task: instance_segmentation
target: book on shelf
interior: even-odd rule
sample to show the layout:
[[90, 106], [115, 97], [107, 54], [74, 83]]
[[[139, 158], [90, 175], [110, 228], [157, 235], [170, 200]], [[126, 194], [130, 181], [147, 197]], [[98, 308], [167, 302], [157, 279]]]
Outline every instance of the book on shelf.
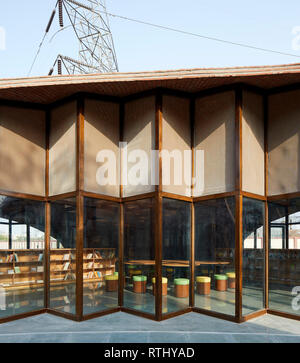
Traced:
[[95, 251], [94, 254], [94, 258], [98, 259], [102, 259], [102, 257], [100, 253]]
[[94, 275], [93, 272], [89, 272], [86, 276], [87, 279], [93, 279]]
[[67, 304], [70, 304], [70, 300], [69, 300], [68, 296], [65, 295], [63, 299], [65, 300], [63, 301]]
[[42, 262], [43, 260], [43, 253], [40, 253], [38, 257], [38, 262]]
[[86, 258], [88, 259], [92, 259], [93, 258], [93, 254], [91, 253], [89, 253]]
[[6, 262], [10, 262], [8, 263], [13, 262], [13, 259], [14, 255], [12, 254], [8, 255], [7, 254]]
[[63, 257], [63, 261], [68, 261], [70, 258], [70, 254], [64, 254]]
[[21, 272], [19, 267], [17, 266], [14, 267], [14, 272], [18, 274], [22, 273]]
[[14, 270], [9, 269], [7, 272], [7, 274], [14, 274]]
[[94, 262], [89, 262], [87, 265], [87, 269], [92, 269], [94, 264], [92, 263]]
[[36, 270], [38, 272], [44, 272], [44, 267], [42, 266], [38, 266]]
[[70, 264], [71, 263], [67, 262], [63, 265], [63, 271], [67, 271], [69, 268]]
[[75, 280], [76, 278], [75, 274], [73, 273], [67, 273], [64, 278], [65, 281], [70, 280]]
[[95, 274], [96, 278], [101, 278], [102, 277], [102, 273], [99, 271], [95, 271]]
[[7, 255], [6, 259], [7, 260], [5, 261], [10, 263], [14, 261], [17, 262], [19, 262], [19, 259], [17, 254], [16, 253], [12, 253], [12, 254]]

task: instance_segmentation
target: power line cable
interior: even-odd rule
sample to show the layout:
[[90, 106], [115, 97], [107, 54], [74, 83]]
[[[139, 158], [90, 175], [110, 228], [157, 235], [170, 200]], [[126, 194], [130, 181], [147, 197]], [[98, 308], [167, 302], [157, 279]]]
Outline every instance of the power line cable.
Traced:
[[52, 12], [48, 23], [44, 34], [42, 40], [39, 45], [38, 49], [32, 63], [29, 71], [27, 75], [27, 77], [29, 77], [35, 64], [35, 63], [40, 52], [45, 39], [50, 29], [56, 13], [56, 9], [58, 2], [57, 0], [56, 6]]
[[141, 20], [136, 19], [127, 17], [120, 15], [107, 12], [100, 11], [100, 13], [103, 13], [111, 17], [114, 17], [133, 22], [153, 27], [174, 32], [201, 38], [227, 44], [246, 48], [266, 52], [273, 53], [281, 55], [295, 57], [300, 59], [300, 56], [292, 53], [288, 53], [271, 49], [259, 47], [248, 44], [236, 42], [231, 41], [219, 38], [208, 36], [179, 29], [152, 23]]

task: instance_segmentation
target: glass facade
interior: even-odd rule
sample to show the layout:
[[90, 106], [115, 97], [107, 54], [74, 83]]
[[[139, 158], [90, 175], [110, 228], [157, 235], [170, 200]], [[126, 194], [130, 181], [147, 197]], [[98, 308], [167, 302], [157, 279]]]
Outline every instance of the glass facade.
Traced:
[[240, 322], [261, 314], [267, 309], [300, 317], [300, 233], [299, 142], [299, 123], [296, 117], [300, 96], [299, 89], [285, 95], [277, 92], [263, 95], [243, 85], [205, 94], [171, 93], [165, 89], [157, 89], [147, 95], [141, 94], [106, 97], [83, 94], [45, 107], [37, 104], [0, 106], [0, 323], [19, 314], [29, 314], [43, 308], [78, 321], [122, 309], [160, 320], [191, 309]]
[[50, 308], [59, 311], [71, 314], [76, 314], [76, 198], [70, 198], [68, 199], [58, 200], [51, 202], [51, 217], [50, 240]]
[[[194, 306], [199, 309], [235, 317], [236, 309], [236, 278], [235, 261], [236, 235], [235, 196], [231, 197], [203, 200], [194, 203], [194, 287], [190, 286], [191, 278], [191, 221], [192, 203], [181, 200], [162, 198], [162, 315], [182, 311], [190, 306], [192, 289], [194, 296]], [[45, 308], [44, 260], [45, 238], [45, 202], [4, 196], [0, 196], [0, 319]], [[121, 229], [120, 202], [85, 197], [84, 202], [83, 279], [83, 316], [110, 310], [119, 307], [119, 252]], [[123, 306], [137, 311], [154, 315], [156, 287], [155, 274], [155, 234], [156, 206], [154, 197], [124, 202], [123, 259]], [[299, 316], [300, 246], [300, 198], [273, 201], [268, 203], [269, 229], [269, 263], [268, 267], [269, 289], [269, 309]], [[49, 271], [50, 277], [49, 308], [62, 312], [76, 315], [76, 198], [50, 201], [50, 230]], [[265, 202], [243, 196], [242, 231], [242, 315], [245, 316], [265, 308], [265, 245], [264, 236]]]
[[84, 237], [83, 260], [83, 314], [89, 314], [117, 307], [118, 305], [118, 292], [119, 278], [118, 273], [119, 267], [118, 263], [120, 207], [118, 203], [102, 200], [89, 198], [85, 198], [84, 203]]
[[265, 254], [264, 233], [265, 203], [258, 200], [247, 198], [243, 198], [243, 252], [242, 261], [243, 275], [242, 314], [247, 315], [253, 312], [264, 309], [265, 305], [265, 301], [264, 297], [265, 291]]
[[162, 249], [162, 288], [163, 292], [162, 301], [162, 313], [164, 314], [182, 310], [189, 307], [190, 275], [190, 255], [191, 237], [190, 233], [191, 217], [191, 204], [187, 202], [167, 198], [163, 198], [163, 226]]
[[270, 234], [269, 244], [269, 309], [292, 314], [300, 315], [300, 301], [299, 297], [300, 289], [300, 204], [300, 198], [297, 199], [281, 200], [269, 203], [269, 236]]
[[45, 226], [45, 204], [41, 202], [4, 196], [0, 196], [0, 318], [26, 313], [44, 308], [44, 248], [45, 244], [44, 240]]
[[195, 307], [228, 315], [235, 315], [235, 197], [229, 197], [212, 200], [203, 201], [195, 203], [195, 303]]
[[153, 279], [155, 275], [155, 259], [154, 218], [154, 207], [155, 203], [153, 198], [148, 198], [124, 203], [124, 294], [124, 306], [136, 310], [151, 314], [155, 314], [155, 302], [153, 286]]

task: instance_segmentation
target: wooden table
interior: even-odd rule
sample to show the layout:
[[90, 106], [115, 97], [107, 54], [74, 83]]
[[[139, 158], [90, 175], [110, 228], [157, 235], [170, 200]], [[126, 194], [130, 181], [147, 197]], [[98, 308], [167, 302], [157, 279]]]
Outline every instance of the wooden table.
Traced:
[[[163, 260], [162, 262], [162, 266], [173, 267], [189, 267], [190, 265], [189, 261], [185, 260]], [[127, 265], [137, 265], [152, 266], [156, 265], [154, 260], [131, 260], [127, 262], [124, 263]], [[231, 263], [230, 261], [195, 261], [195, 266], [206, 265], [227, 265]]]

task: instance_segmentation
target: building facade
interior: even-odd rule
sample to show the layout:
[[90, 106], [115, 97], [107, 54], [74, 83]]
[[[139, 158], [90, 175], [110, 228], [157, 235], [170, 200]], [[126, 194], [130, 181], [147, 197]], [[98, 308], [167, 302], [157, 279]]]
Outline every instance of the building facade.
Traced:
[[263, 67], [183, 70], [179, 71], [77, 76], [69, 76], [0, 80], [0, 322], [45, 312], [80, 321], [120, 310], [160, 321], [192, 310], [240, 323], [268, 312], [300, 320], [300, 151], [300, 65]]

